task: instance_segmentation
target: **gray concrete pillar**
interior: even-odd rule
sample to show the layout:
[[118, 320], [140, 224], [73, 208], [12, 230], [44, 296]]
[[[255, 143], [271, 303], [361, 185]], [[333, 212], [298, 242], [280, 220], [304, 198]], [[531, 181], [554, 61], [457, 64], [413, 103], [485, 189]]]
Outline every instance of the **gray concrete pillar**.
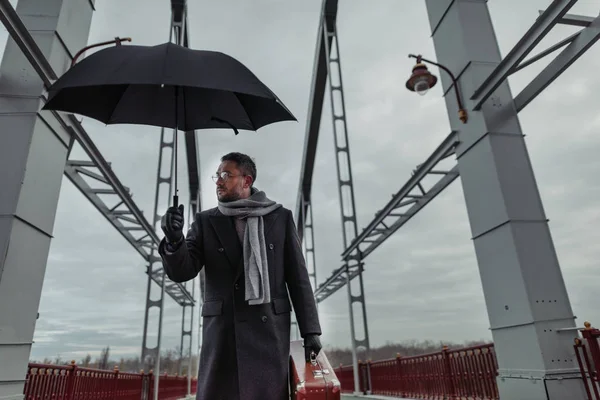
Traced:
[[[0, 400], [21, 399], [29, 358], [62, 179], [71, 137], [54, 121], [42, 118], [38, 112], [42, 105], [40, 97], [43, 91], [43, 82], [13, 40], [9, 38], [0, 67]], [[70, 65], [71, 56], [87, 44], [94, 3], [90, 0], [19, 0], [16, 11], [58, 76], [64, 73]]]
[[445, 72], [440, 71], [451, 127], [458, 132], [459, 143], [456, 153], [490, 324], [499, 366], [498, 387], [501, 400], [584, 400], [585, 396], [573, 349], [573, 338], [577, 332], [560, 330], [575, 327], [574, 317], [559, 264], [508, 82], [504, 82], [477, 112], [472, 110], [478, 100], [470, 97], [502, 60], [486, 0], [425, 0], [438, 62], [449, 68], [458, 79], [463, 101], [469, 114], [469, 121], [464, 125], [458, 118], [458, 105], [451, 79]]

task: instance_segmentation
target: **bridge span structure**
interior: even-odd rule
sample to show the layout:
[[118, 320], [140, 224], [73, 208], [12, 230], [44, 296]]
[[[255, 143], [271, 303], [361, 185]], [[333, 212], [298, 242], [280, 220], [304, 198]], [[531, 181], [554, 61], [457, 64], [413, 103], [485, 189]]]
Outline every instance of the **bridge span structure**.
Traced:
[[[461, 181], [496, 353], [493, 381], [500, 399], [586, 399], [586, 391], [571, 337], [577, 329], [517, 115], [600, 38], [600, 19], [568, 14], [577, 0], [553, 0], [537, 17], [530, 28], [507, 55], [501, 58], [486, 0], [425, 0], [436, 56], [435, 63], [417, 56], [418, 62], [441, 66], [440, 79], [449, 116], [449, 133], [442, 143], [422, 162], [389, 202], [382, 207], [365, 229], [359, 232], [356, 217], [347, 119], [337, 27], [338, 0], [324, 0], [321, 11], [295, 216], [315, 285], [315, 299], [320, 303], [345, 286], [348, 292], [349, 316], [354, 361], [342, 390], [357, 393], [368, 392], [372, 384], [357, 356], [359, 348], [369, 353], [369, 335], [363, 281], [366, 257], [459, 177]], [[159, 196], [171, 196], [173, 132], [161, 131], [154, 212], [149, 222], [75, 116], [56, 112], [40, 111], [47, 87], [67, 69], [75, 53], [86, 46], [96, 1], [20, 0], [15, 10], [8, 0], [0, 0], [0, 18], [10, 34], [0, 68], [0, 119], [6, 145], [0, 148], [0, 319], [0, 361], [0, 381], [0, 399], [22, 399], [29, 358], [62, 177], [66, 176], [147, 262], [148, 287], [141, 358], [158, 372], [163, 307], [166, 294], [182, 307], [181, 350], [187, 337], [191, 353], [195, 284], [173, 283], [166, 277], [156, 253]], [[341, 255], [341, 266], [319, 284], [316, 270], [311, 192], [319, 132], [326, 91], [330, 96], [344, 249]], [[201, 210], [199, 168], [195, 131], [184, 133], [189, 181], [190, 214]], [[512, 74], [555, 52], [560, 52], [519, 94], [513, 96], [506, 80]], [[170, 40], [189, 47], [186, 0], [171, 0]], [[534, 56], [527, 58], [557, 23], [581, 27], [580, 31]], [[157, 347], [148, 347], [148, 313], [153, 308], [159, 309]], [[89, 159], [75, 160], [69, 156], [74, 145], [81, 147]], [[160, 374], [154, 374], [153, 395], [158, 399]], [[160, 287], [161, 297], [152, 300], [150, 290], [154, 283]], [[439, 169], [442, 160], [456, 159], [453, 168]], [[425, 177], [437, 177], [437, 183], [426, 188]]]

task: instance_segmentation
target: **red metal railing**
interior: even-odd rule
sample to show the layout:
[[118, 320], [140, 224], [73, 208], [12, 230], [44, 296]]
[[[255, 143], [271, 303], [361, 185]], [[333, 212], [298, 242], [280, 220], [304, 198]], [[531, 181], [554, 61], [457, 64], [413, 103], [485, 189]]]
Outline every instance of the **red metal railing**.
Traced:
[[[497, 365], [493, 344], [487, 344], [481, 346], [452, 350], [445, 347], [439, 352], [417, 356], [407, 357], [396, 356], [396, 358], [359, 364], [360, 386], [359, 391], [373, 394], [424, 399], [435, 399], [447, 397], [454, 398], [475, 398], [485, 400], [495, 400], [499, 397], [496, 383]], [[354, 392], [353, 370], [352, 366], [341, 366], [334, 371], [340, 380], [343, 392]]]
[[584, 322], [585, 329], [580, 331], [583, 339], [576, 338], [574, 347], [579, 367], [582, 375], [585, 388], [587, 395], [590, 400], [600, 400], [600, 330], [592, 327], [589, 322]]
[[[336, 375], [340, 382], [341, 386], [343, 392], [354, 392], [354, 385], [353, 366], [343, 366], [341, 363], [338, 368], [334, 368]], [[359, 371], [361, 364], [359, 361]]]
[[[100, 370], [80, 367], [72, 361], [70, 365], [29, 364], [24, 391], [25, 400], [77, 400], [81, 399], [90, 400], [149, 400], [153, 398], [154, 378], [153, 373], [124, 373], [119, 371], [117, 366], [113, 371]], [[169, 376], [165, 374], [159, 377], [159, 400], [174, 400], [186, 397], [188, 384], [187, 377]], [[191, 393], [194, 394], [198, 383], [194, 378], [191, 383]]]
[[[159, 381], [158, 399], [163, 400], [174, 400], [184, 398], [187, 394], [187, 377], [171, 376], [165, 374], [160, 376]], [[149, 392], [151, 395], [145, 399], [149, 400], [152, 399], [152, 395], [154, 392], [154, 379], [150, 376]], [[192, 379], [191, 394], [195, 395], [197, 387], [197, 381]]]
[[[445, 347], [439, 352], [409, 357], [402, 357], [365, 363], [359, 362], [359, 391], [363, 393], [434, 400], [441, 398], [495, 400], [499, 398], [496, 380], [498, 368], [493, 343], [480, 346], [451, 350]], [[152, 373], [121, 373], [116, 366], [113, 372], [79, 367], [73, 362], [68, 366], [29, 364], [24, 392], [26, 400], [98, 400], [102, 399], [121, 400], [152, 400], [154, 389], [154, 377]], [[600, 331], [587, 322], [581, 332], [582, 338], [575, 338], [575, 351], [589, 400], [600, 400]], [[165, 374], [159, 377], [159, 400], [175, 400], [187, 395], [187, 377], [169, 376]], [[353, 367], [340, 365], [335, 371], [344, 392], [355, 392]], [[192, 382], [191, 393], [196, 394], [197, 382], [195, 378]]]

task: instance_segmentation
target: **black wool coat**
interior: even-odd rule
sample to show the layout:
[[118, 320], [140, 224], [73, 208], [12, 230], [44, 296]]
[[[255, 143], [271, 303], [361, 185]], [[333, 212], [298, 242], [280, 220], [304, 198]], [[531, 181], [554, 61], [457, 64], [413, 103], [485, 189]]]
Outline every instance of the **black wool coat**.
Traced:
[[236, 232], [233, 218], [224, 215], [216, 208], [197, 213], [186, 236], [185, 243], [172, 253], [167, 252], [164, 239], [158, 247], [167, 276], [174, 282], [183, 282], [193, 279], [204, 268], [205, 277], [204, 298], [202, 309], [202, 344], [199, 364], [197, 400], [288, 400], [288, 378], [291, 319], [291, 298], [301, 336], [321, 333], [316, 304], [293, 218], [290, 210], [281, 207], [263, 217], [271, 296], [271, 304], [250, 305], [245, 301], [243, 255], [242, 246]]

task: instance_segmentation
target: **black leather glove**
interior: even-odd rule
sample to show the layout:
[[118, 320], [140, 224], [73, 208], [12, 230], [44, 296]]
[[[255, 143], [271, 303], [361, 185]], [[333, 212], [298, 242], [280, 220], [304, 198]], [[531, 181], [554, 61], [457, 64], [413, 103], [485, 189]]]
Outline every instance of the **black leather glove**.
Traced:
[[184, 218], [183, 216], [184, 206], [180, 204], [177, 208], [173, 206], [169, 207], [166, 212], [161, 219], [161, 228], [165, 235], [167, 242], [174, 245], [180, 242], [183, 238], [183, 230]]
[[310, 362], [310, 358], [311, 352], [315, 352], [315, 356], [318, 355], [322, 347], [319, 337], [319, 335], [313, 334], [309, 334], [304, 337], [304, 342], [305, 356], [306, 362]]

